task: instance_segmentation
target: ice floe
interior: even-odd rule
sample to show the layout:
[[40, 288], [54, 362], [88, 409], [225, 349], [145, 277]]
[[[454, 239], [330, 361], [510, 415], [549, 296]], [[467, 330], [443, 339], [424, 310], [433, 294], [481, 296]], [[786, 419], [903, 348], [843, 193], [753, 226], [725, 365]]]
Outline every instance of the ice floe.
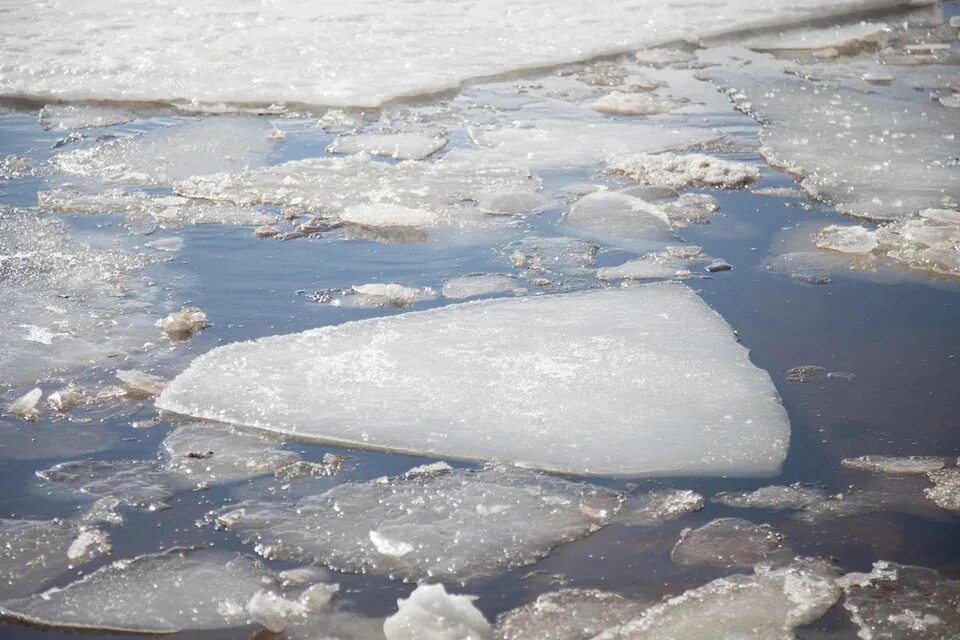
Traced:
[[447, 139], [442, 136], [433, 136], [421, 133], [386, 133], [382, 134], [359, 134], [338, 136], [326, 149], [330, 152], [335, 153], [352, 154], [364, 152], [379, 156], [385, 156], [399, 160], [422, 160], [442, 149], [447, 143]]
[[750, 566], [775, 557], [789, 557], [783, 537], [767, 524], [755, 524], [749, 521], [737, 518], [719, 518], [693, 530], [685, 530], [671, 552], [671, 559], [678, 564], [685, 565]]
[[448, 594], [442, 584], [419, 585], [408, 598], [398, 600], [398, 611], [384, 621], [384, 632], [387, 640], [493, 640], [494, 636], [493, 629], [481, 613], [472, 603], [475, 598], [469, 596]]
[[608, 171], [616, 175], [621, 175], [644, 185], [660, 186], [681, 189], [690, 187], [741, 188], [756, 182], [759, 176], [757, 167], [744, 163], [729, 161], [699, 153], [685, 154], [664, 153], [627, 155], [609, 158], [607, 162]]
[[410, 580], [441, 578], [466, 582], [513, 567], [533, 563], [558, 544], [581, 538], [609, 522], [620, 506], [620, 496], [615, 492], [507, 468], [494, 468], [477, 471], [460, 470], [434, 475], [395, 478], [390, 480], [342, 484], [321, 495], [310, 496], [295, 502], [271, 501], [242, 503], [216, 512], [214, 522], [256, 543], [256, 550], [267, 558], [292, 559], [322, 563], [336, 570], [357, 573], [372, 572]]
[[452, 457], [509, 461], [541, 469], [603, 475], [764, 474], [776, 472], [785, 455], [790, 423], [767, 373], [754, 367], [724, 321], [684, 285], [660, 284], [563, 295], [491, 300], [450, 306], [412, 314], [361, 321], [219, 348], [199, 358], [167, 386], [156, 403], [164, 410], [260, 428], [303, 438]]
[[685, 262], [658, 253], [646, 255], [619, 265], [611, 267], [604, 267], [597, 270], [597, 278], [601, 280], [615, 280], [619, 279], [634, 280], [663, 279], [676, 279], [689, 277], [690, 273]]
[[629, 525], [652, 526], [676, 519], [688, 513], [699, 511], [704, 505], [704, 500], [702, 496], [690, 490], [663, 489], [651, 491], [633, 496], [627, 497], [623, 507], [616, 517], [616, 522]]
[[156, 322], [156, 327], [162, 330], [171, 340], [178, 341], [188, 340], [212, 325], [206, 315], [201, 309], [194, 307], [189, 307], [173, 313]]
[[534, 602], [524, 605], [501, 616], [497, 626], [497, 638], [504, 640], [589, 640], [606, 629], [625, 623], [639, 616], [651, 604], [644, 600], [624, 597], [615, 593], [591, 589], [577, 589], [571, 588], [539, 595]]
[[164, 634], [190, 630], [219, 629], [246, 625], [246, 616], [238, 620], [235, 611], [245, 611], [246, 603], [273, 577], [257, 560], [237, 554], [210, 550], [193, 550], [143, 556], [110, 564], [63, 588], [54, 588], [37, 595], [0, 603], [0, 613], [17, 620], [49, 626], [88, 630]]
[[783, 509], [801, 509], [809, 505], [826, 499], [826, 494], [823, 490], [798, 484], [791, 485], [774, 485], [763, 487], [753, 491], [719, 493], [714, 497], [714, 501], [732, 507], [770, 509], [778, 510]]
[[521, 281], [512, 276], [497, 274], [472, 274], [449, 280], [443, 284], [441, 294], [447, 298], [457, 300], [464, 300], [469, 298], [507, 293], [521, 294], [526, 290]]
[[563, 219], [563, 224], [574, 232], [608, 245], [637, 252], [655, 250], [678, 240], [670, 225], [668, 216], [661, 208], [638, 198], [616, 192], [602, 191], [584, 196], [573, 204]]
[[941, 469], [945, 466], [945, 461], [942, 457], [920, 456], [908, 456], [904, 457], [890, 456], [865, 455], [858, 457], [841, 459], [841, 465], [847, 468], [883, 474], [896, 475], [923, 475], [930, 471]]
[[81, 460], [61, 463], [37, 472], [37, 476], [54, 488], [98, 498], [109, 497], [116, 498], [126, 505], [142, 507], [151, 510], [168, 508], [167, 501], [181, 488], [176, 479], [152, 462], [137, 460]]
[[512, 265], [517, 268], [534, 273], [580, 276], [591, 273], [596, 262], [598, 246], [591, 242], [575, 238], [527, 236], [506, 246], [504, 251]]

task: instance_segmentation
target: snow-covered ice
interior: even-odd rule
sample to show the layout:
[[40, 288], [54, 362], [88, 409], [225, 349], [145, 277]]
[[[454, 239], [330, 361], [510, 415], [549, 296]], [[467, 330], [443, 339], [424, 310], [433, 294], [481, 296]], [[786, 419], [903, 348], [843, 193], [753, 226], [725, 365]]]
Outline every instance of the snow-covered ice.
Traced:
[[610, 173], [623, 176], [644, 185], [660, 186], [681, 189], [691, 187], [732, 188], [741, 188], [756, 182], [759, 176], [757, 167], [741, 162], [729, 161], [699, 153], [685, 154], [664, 153], [660, 154], [643, 154], [614, 156], [607, 159], [607, 168]]
[[257, 551], [266, 557], [323, 563], [335, 570], [356, 573], [376, 573], [409, 580], [440, 578], [465, 582], [536, 561], [556, 545], [584, 537], [609, 522], [620, 506], [620, 497], [616, 492], [499, 466], [479, 471], [456, 470], [446, 473], [340, 485], [323, 494], [310, 496], [295, 502], [273, 500], [246, 502], [214, 513], [214, 522], [255, 543]]
[[435, 213], [426, 209], [409, 207], [388, 203], [368, 203], [370, 204], [349, 205], [343, 211], [340, 217], [343, 222], [356, 225], [376, 227], [409, 226], [417, 227], [434, 225], [441, 222], [441, 218]]
[[471, 596], [448, 594], [443, 585], [435, 584], [419, 585], [407, 598], [398, 600], [398, 611], [384, 621], [384, 632], [387, 640], [493, 640], [494, 636], [493, 629], [481, 613], [471, 602], [475, 599]]
[[776, 472], [785, 455], [789, 434], [789, 422], [768, 374], [752, 365], [727, 324], [688, 288], [678, 284], [661, 284], [563, 295], [489, 300], [358, 322], [222, 347], [202, 356], [166, 387], [156, 404], [164, 410], [264, 429], [301, 438], [460, 458], [509, 461], [529, 467], [584, 474], [621, 475], [733, 474], [760, 475]]

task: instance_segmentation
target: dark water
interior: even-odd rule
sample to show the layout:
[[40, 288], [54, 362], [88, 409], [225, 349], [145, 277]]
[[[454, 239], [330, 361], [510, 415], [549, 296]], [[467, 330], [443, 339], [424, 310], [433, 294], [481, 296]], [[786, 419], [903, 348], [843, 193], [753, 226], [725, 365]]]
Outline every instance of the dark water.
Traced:
[[[775, 238], [785, 226], [843, 219], [826, 205], [803, 208], [801, 199], [756, 196], [747, 191], [709, 191], [721, 202], [721, 212], [710, 225], [693, 226], [681, 232], [685, 240], [731, 262], [736, 269], [689, 282], [735, 329], [756, 365], [770, 372], [792, 420], [791, 445], [781, 475], [770, 479], [682, 478], [640, 481], [639, 490], [657, 487], [691, 488], [708, 497], [720, 491], [756, 488], [767, 484], [812, 483], [835, 493], [855, 488], [883, 491], [903, 498], [880, 512], [814, 524], [799, 523], [783, 512], [735, 509], [708, 502], [702, 511], [650, 529], [612, 525], [587, 538], [555, 549], [543, 561], [468, 587], [489, 619], [560, 585], [609, 589], [653, 599], [699, 585], [732, 570], [681, 567], [670, 562], [669, 553], [681, 530], [726, 515], [774, 524], [799, 555], [833, 556], [845, 570], [866, 570], [878, 559], [937, 568], [949, 577], [960, 578], [960, 520], [923, 499], [924, 479], [885, 479], [839, 468], [841, 458], [869, 454], [958, 456], [960, 446], [960, 284], [906, 274], [889, 283], [835, 274], [830, 285], [808, 285], [762, 267]], [[558, 235], [559, 209], [525, 220], [519, 228], [496, 233], [488, 242], [392, 245], [342, 239], [338, 233], [288, 242], [256, 241], [246, 227], [186, 226], [179, 232], [186, 245], [163, 269], [174, 277], [161, 284], [178, 303], [201, 306], [216, 323], [182, 350], [195, 355], [221, 344], [393, 313], [399, 310], [342, 308], [317, 303], [302, 293], [380, 280], [439, 289], [447, 278], [473, 273], [511, 271], [500, 250], [509, 240], [526, 234]], [[177, 496], [167, 511], [124, 510], [125, 526], [112, 529], [114, 556], [85, 565], [85, 573], [106, 562], [179, 545], [214, 543], [218, 548], [250, 551], [232, 534], [197, 525], [206, 512], [234, 499], [244, 486], [264, 487], [271, 481], [261, 479]], [[34, 473], [58, 460], [0, 460], [0, 517], [74, 516], [82, 505], [38, 491]], [[318, 492], [340, 482], [397, 474], [430, 459], [291, 443], [308, 460], [318, 460], [329, 451], [349, 457], [346, 474], [316, 483]], [[134, 430], [129, 423], [154, 415], [147, 404], [111, 417], [103, 429], [120, 437], [98, 458], [153, 458], [171, 424]], [[51, 157], [58, 133], [40, 131], [33, 111], [0, 115], [0, 155], [27, 155], [39, 166]], [[349, 607], [370, 615], [387, 616], [414, 587], [375, 576], [336, 575]], [[307, 123], [281, 122], [290, 138], [270, 162], [320, 155], [332, 136], [317, 134]], [[48, 187], [42, 177], [10, 180], [0, 190], [0, 204], [34, 206], [37, 190]], [[798, 634], [803, 638], [856, 637], [846, 617], [835, 611]], [[824, 378], [804, 385], [786, 382], [786, 370], [807, 363], [856, 374], [853, 380]], [[0, 627], [0, 639], [60, 638], [71, 634], [7, 623]], [[126, 234], [119, 217], [64, 217], [78, 231], [95, 227]], [[250, 637], [251, 629], [176, 635], [180, 638], [237, 639]], [[792, 180], [767, 168], [758, 187], [792, 186]], [[586, 174], [546, 176], [546, 185], [598, 179]], [[600, 264], [616, 264], [633, 255], [615, 251], [600, 255]], [[116, 129], [145, 131], [157, 123], [145, 119]], [[597, 484], [625, 489], [625, 480], [595, 479]], [[730, 127], [755, 127], [745, 116], [727, 121]], [[445, 304], [440, 300], [417, 304], [417, 310]], [[58, 582], [66, 585], [78, 575], [72, 572]], [[729, 156], [758, 162], [757, 155]]]

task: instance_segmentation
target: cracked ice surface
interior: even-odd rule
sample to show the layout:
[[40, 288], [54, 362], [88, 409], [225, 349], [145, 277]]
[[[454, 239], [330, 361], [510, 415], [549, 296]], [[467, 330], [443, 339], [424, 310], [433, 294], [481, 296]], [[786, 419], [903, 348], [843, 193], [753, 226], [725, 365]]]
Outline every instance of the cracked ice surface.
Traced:
[[201, 357], [169, 384], [156, 403], [164, 410], [256, 427], [301, 438], [468, 459], [508, 461], [525, 466], [572, 473], [628, 476], [700, 474], [762, 475], [776, 473], [786, 453], [790, 424], [768, 374], [752, 365], [727, 324], [690, 289], [680, 284], [660, 284], [544, 297], [489, 300], [358, 322], [221, 347]]
[[342, 484], [323, 494], [292, 502], [249, 502], [215, 513], [215, 523], [239, 533], [244, 539], [257, 541], [257, 551], [268, 558], [321, 562], [336, 570], [357, 573], [373, 572], [407, 580], [441, 577], [465, 582], [536, 561], [556, 545], [579, 539], [607, 524], [621, 505], [617, 492], [505, 467], [497, 467], [476, 471], [457, 470], [444, 473]]
[[0, 27], [0, 95], [44, 100], [98, 100], [174, 103], [193, 109], [222, 110], [223, 104], [267, 106], [282, 103], [371, 107], [392, 99], [455, 88], [468, 79], [592, 58], [699, 35], [736, 31], [747, 26], [778, 25], [901, 4], [892, 0], [817, 0], [801, 3], [773, 0], [737, 0], [721, 4], [699, 1], [675, 4], [636, 0], [573, 1], [560, 4], [543, 0], [518, 4], [506, 0], [458, 1], [317, 3], [301, 0], [265, 3], [214, 1], [187, 6], [166, 0], [144, 3], [126, 0], [106, 6], [92, 0], [10, 6]]

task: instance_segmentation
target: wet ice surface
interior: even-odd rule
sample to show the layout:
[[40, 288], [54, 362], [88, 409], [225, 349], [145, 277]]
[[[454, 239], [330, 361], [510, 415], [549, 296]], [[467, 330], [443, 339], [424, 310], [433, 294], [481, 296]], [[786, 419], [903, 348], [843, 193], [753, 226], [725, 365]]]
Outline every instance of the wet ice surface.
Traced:
[[[697, 41], [692, 37], [786, 14], [693, 4], [632, 11], [615, 32], [673, 38], [669, 47], [467, 83], [461, 90], [370, 110], [329, 111], [280, 99], [327, 93], [334, 84], [298, 85], [314, 54], [297, 52], [296, 82], [285, 82], [273, 41], [217, 57], [218, 66], [251, 55], [274, 70], [263, 82], [228, 81], [231, 72], [176, 81], [199, 100], [189, 105], [168, 94], [182, 109], [272, 112], [271, 116], [196, 117], [158, 105], [16, 102], [0, 106], [1, 300], [6, 321], [0, 345], [0, 514], [5, 520], [2, 600], [19, 597], [19, 614], [41, 624], [103, 628], [219, 627], [217, 637], [240, 640], [281, 629], [288, 639], [384, 640], [384, 619], [397, 620], [390, 634], [523, 638], [767, 637], [771, 638], [952, 637], [956, 607], [958, 482], [956, 459], [956, 295], [958, 211], [955, 179], [956, 27], [930, 21], [939, 6], [895, 16], [871, 13], [834, 25], [816, 5], [789, 12], [825, 18], [818, 23]], [[157, 413], [153, 397], [198, 357], [221, 345], [375, 319], [409, 336], [410, 313], [462, 302], [572, 296], [572, 312], [518, 314], [500, 325], [519, 341], [557, 319], [606, 316], [587, 291], [681, 278], [730, 325], [758, 371], [767, 371], [792, 423], [781, 472], [767, 480], [683, 471], [680, 478], [546, 477], [519, 471], [494, 487], [453, 481], [489, 473], [455, 460], [320, 445]], [[564, 416], [571, 397], [585, 408], [576, 433], [558, 424], [554, 441], [570, 443], [574, 470], [588, 466], [582, 451], [633, 451], [601, 436], [612, 411], [646, 418], [641, 404], [621, 406], [589, 385], [628, 373], [662, 385], [677, 402], [719, 397], [742, 409], [736, 379], [715, 361], [680, 381], [641, 358], [560, 384], [537, 350], [527, 363], [513, 362], [490, 393]], [[400, 47], [344, 47], [336, 55], [375, 55], [386, 64], [363, 69], [390, 81], [352, 86], [336, 100], [380, 100], [401, 84], [428, 81], [408, 55], [403, 74], [388, 71], [402, 53], [454, 41], [474, 52], [476, 25], [456, 34], [439, 26], [465, 16], [451, 7]], [[102, 580], [109, 564], [197, 543], [215, 545], [210, 565], [237, 583], [204, 589], [192, 562]], [[548, 25], [566, 6], [537, 15], [537, 29], [580, 60], [579, 37], [618, 47], [608, 11], [579, 10], [576, 30]], [[118, 94], [171, 85], [135, 77], [104, 59], [102, 86], [89, 73], [33, 76], [35, 86]], [[247, 27], [269, 31], [272, 8], [244, 14], [203, 7], [207, 30], [186, 55], [147, 49], [139, 61], [170, 55], [165, 75], [216, 41], [220, 20], [230, 18], [234, 44]], [[484, 377], [419, 388], [425, 367], [389, 371], [439, 400], [485, 394]], [[435, 428], [436, 440], [460, 452], [459, 434], [516, 406], [503, 402], [449, 415], [462, 429]], [[685, 347], [704, 336], [663, 308], [661, 319], [631, 318], [630, 331], [650, 336], [662, 319]], [[211, 599], [158, 597], [148, 611], [128, 593], [150, 593], [194, 586]], [[244, 402], [248, 390], [198, 377], [197, 392]], [[8, 616], [0, 636], [46, 640], [63, 632], [20, 625]], [[407, 393], [382, 410], [388, 418], [431, 415]], [[262, 571], [223, 572], [225, 563], [236, 553], [261, 553]], [[452, 83], [473, 53], [437, 63]], [[837, 558], [836, 567], [788, 565], [796, 555]], [[506, 60], [516, 42], [489, 38], [491, 59]], [[719, 447], [715, 430], [676, 446]], [[411, 360], [436, 344], [426, 332], [409, 346]], [[284, 381], [305, 397], [317, 391], [310, 377]], [[782, 174], [757, 155], [761, 141], [769, 160], [795, 162]], [[491, 428], [490, 444], [506, 451], [516, 445]], [[531, 15], [527, 5], [506, 18], [514, 29]], [[300, 34], [350, 23], [301, 23]], [[444, 584], [421, 589], [390, 576]], [[120, 11], [111, 37], [130, 32]], [[604, 353], [602, 341], [569, 357]], [[31, 594], [68, 587], [53, 601]], [[552, 340], [559, 354], [571, 343], [561, 334]], [[706, 271], [715, 259], [736, 269]], [[350, 64], [311, 75], [349, 73]], [[307, 534], [320, 526], [333, 541]], [[354, 27], [372, 18], [351, 12]], [[137, 48], [160, 36], [143, 32]]]

